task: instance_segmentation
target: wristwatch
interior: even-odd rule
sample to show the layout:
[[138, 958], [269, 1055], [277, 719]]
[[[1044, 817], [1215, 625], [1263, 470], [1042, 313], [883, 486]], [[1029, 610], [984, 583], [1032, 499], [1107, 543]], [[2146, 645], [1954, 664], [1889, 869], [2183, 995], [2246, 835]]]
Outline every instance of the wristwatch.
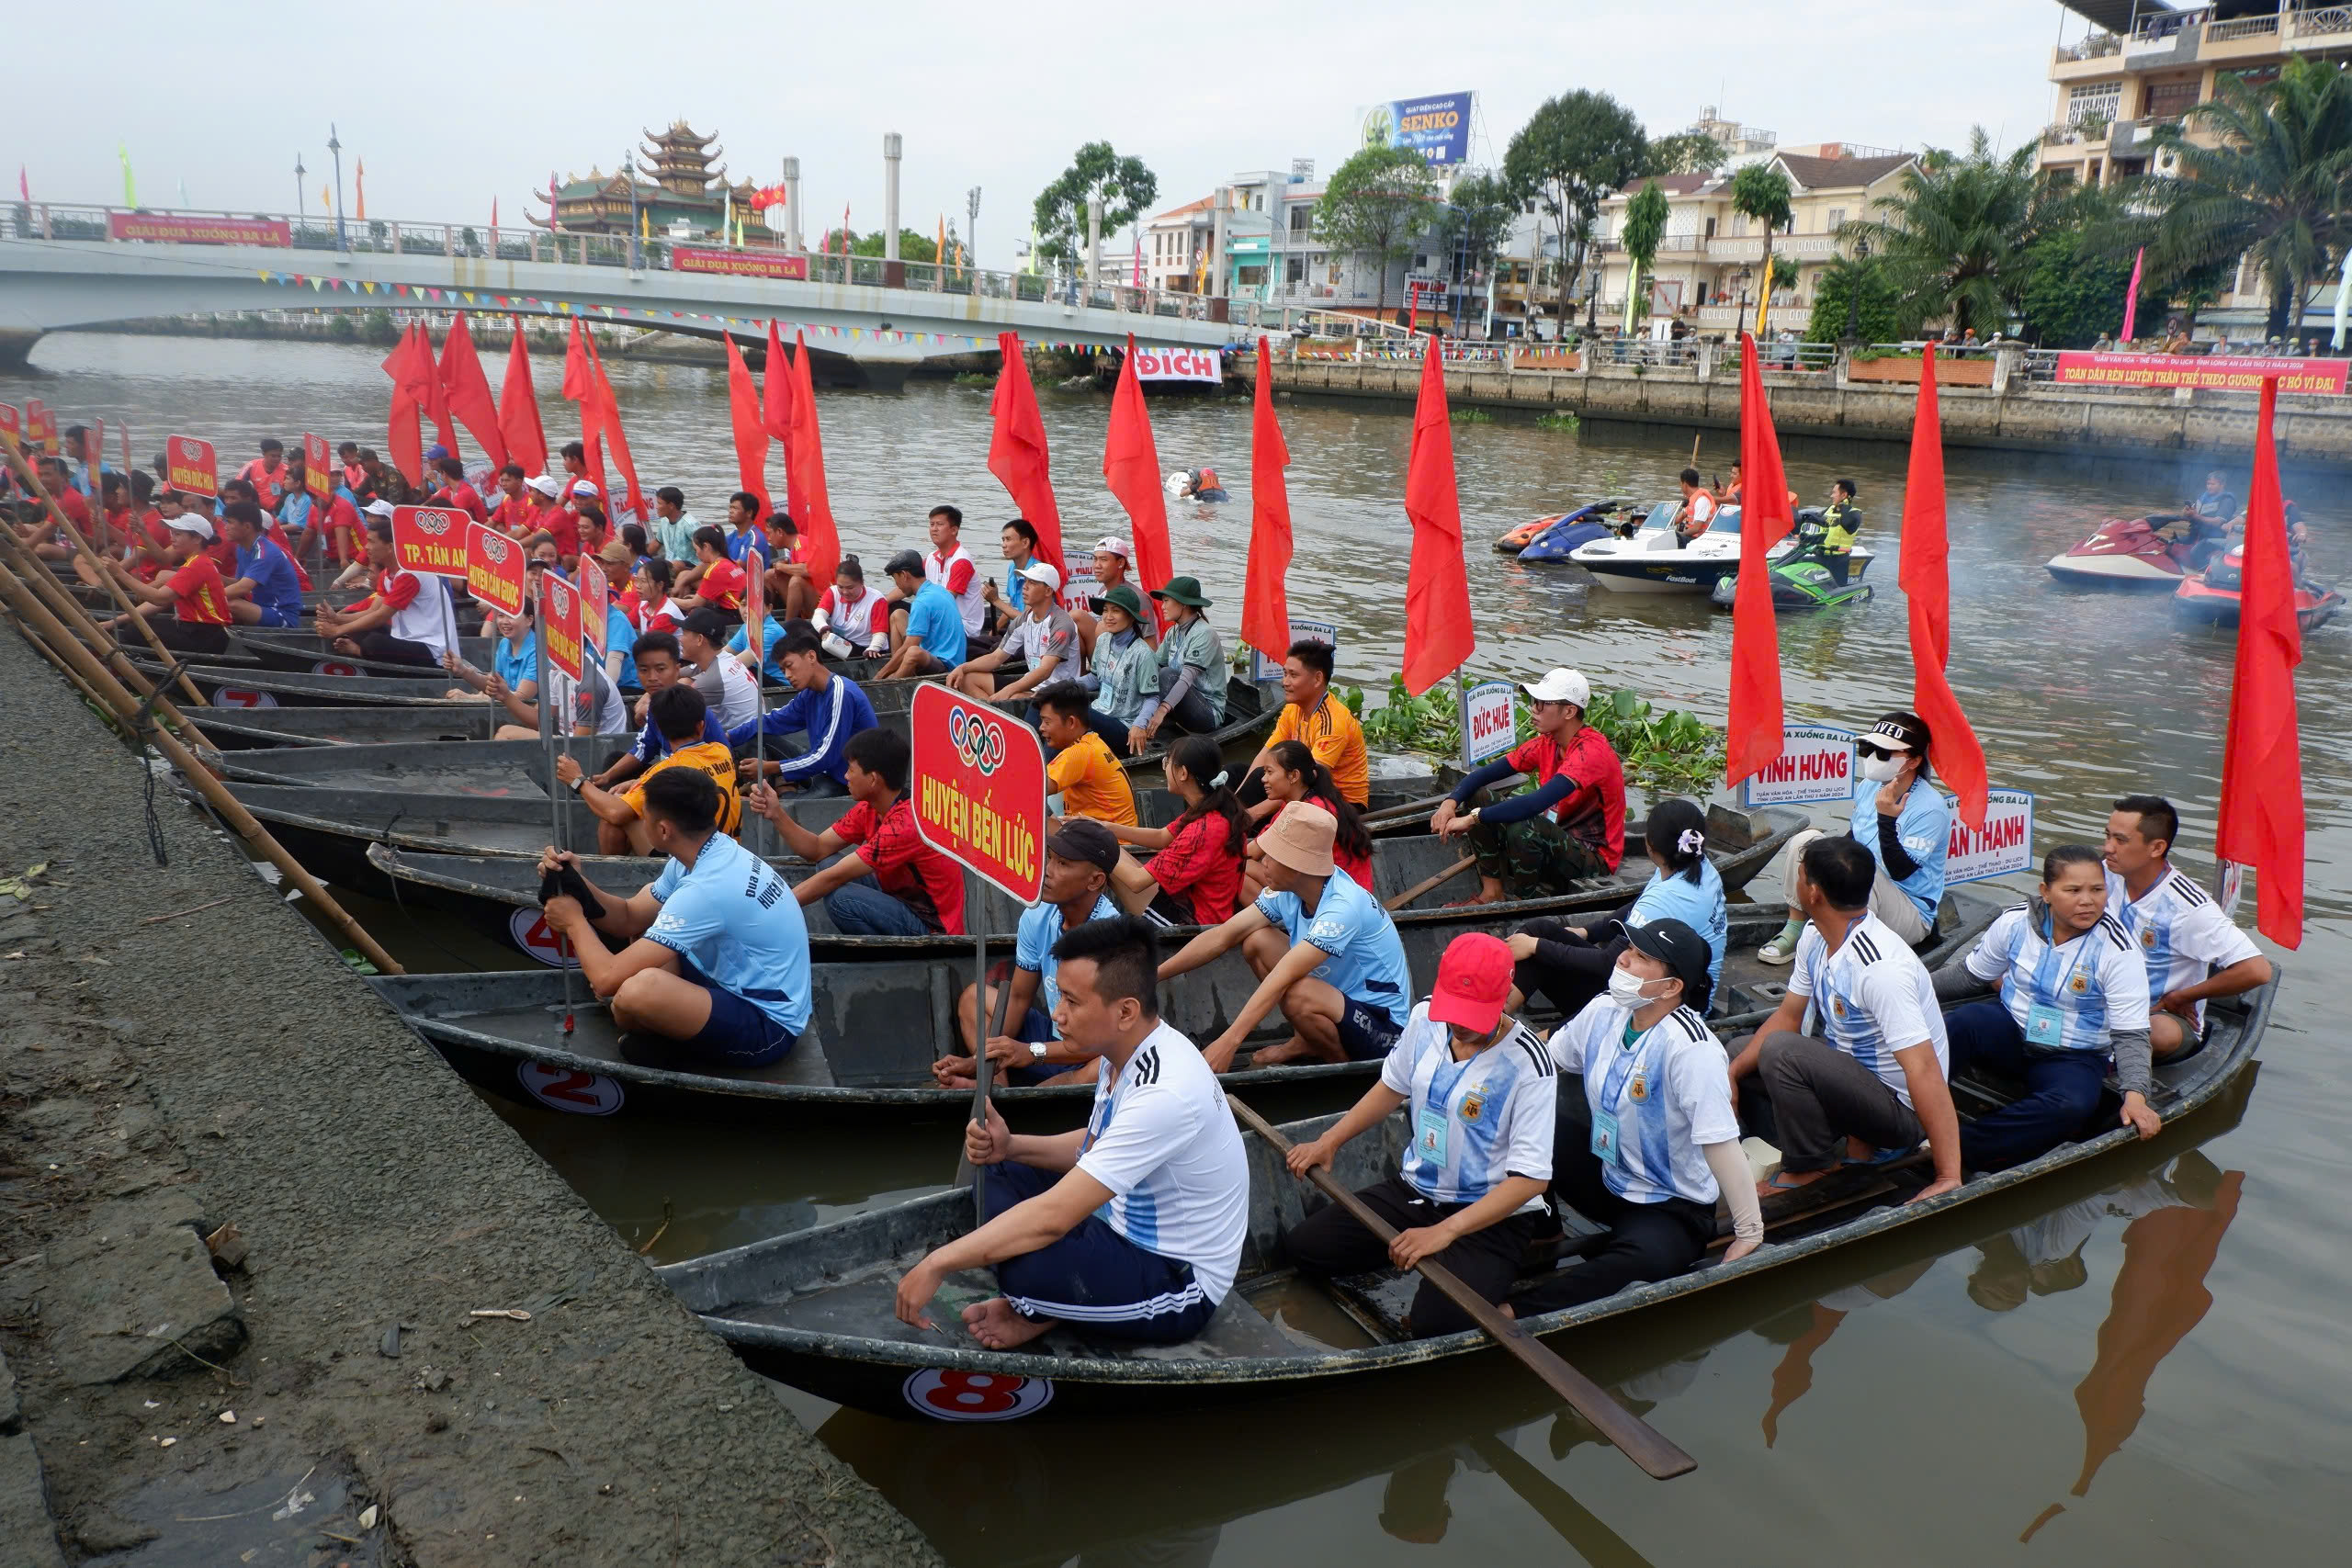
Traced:
[[572, 792], [577, 795], [581, 795], [587, 777], [583, 774], [571, 780], [570, 786]]
[[1043, 1043], [1030, 1043], [1028, 1049], [1034, 1063], [1043, 1063], [1048, 1055], [1048, 1046]]

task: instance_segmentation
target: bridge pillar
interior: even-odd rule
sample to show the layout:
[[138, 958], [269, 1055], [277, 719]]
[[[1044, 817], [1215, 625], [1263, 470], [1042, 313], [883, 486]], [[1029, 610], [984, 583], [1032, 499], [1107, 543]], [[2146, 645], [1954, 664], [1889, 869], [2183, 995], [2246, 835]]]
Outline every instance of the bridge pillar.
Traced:
[[0, 328], [0, 370], [22, 371], [29, 369], [28, 357], [33, 346], [46, 334], [38, 329]]

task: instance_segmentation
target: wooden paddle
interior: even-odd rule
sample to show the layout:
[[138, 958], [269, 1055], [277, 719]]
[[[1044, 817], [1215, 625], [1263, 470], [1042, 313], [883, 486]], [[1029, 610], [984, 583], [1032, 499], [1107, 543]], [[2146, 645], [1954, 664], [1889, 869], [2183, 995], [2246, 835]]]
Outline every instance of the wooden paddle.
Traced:
[[1384, 908], [1392, 913], [1438, 887], [1476, 864], [1476, 856], [1463, 858], [1446, 870], [1434, 874], [1384, 903]]
[[[1655, 1479], [1669, 1479], [1696, 1469], [1696, 1461], [1654, 1428], [1618, 1404], [1607, 1393], [1535, 1339], [1452, 1272], [1430, 1258], [1415, 1265], [1419, 1272], [1473, 1319], [1483, 1331], [1531, 1370], [1579, 1415]], [[1324, 1193], [1383, 1242], [1392, 1242], [1398, 1233], [1325, 1169], [1317, 1168], [1307, 1174]], [[1227, 1101], [1244, 1124], [1285, 1158], [1293, 1146], [1281, 1132], [1230, 1092]]]

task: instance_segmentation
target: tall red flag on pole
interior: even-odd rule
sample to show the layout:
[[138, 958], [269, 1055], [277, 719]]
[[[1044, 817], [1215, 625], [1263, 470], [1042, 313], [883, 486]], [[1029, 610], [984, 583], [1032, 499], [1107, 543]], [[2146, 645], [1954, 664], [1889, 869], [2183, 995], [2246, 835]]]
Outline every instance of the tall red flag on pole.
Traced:
[[437, 374], [449, 412], [472, 434], [493, 468], [503, 467], [509, 460], [487, 378], [471, 338], [464, 313], [457, 314], [443, 345]]
[[[1161, 475], [1151, 427], [1136, 367], [1136, 347], [1131, 333], [1114, 398], [1102, 463], [1105, 483], [1130, 518], [1137, 583], [1146, 595], [1166, 585], [1172, 575], [1172, 560]], [[1166, 619], [1160, 600], [1147, 598], [1163, 632]]]
[[991, 412], [994, 422], [988, 467], [1010, 494], [1018, 513], [1038, 531], [1035, 558], [1050, 565], [1067, 581], [1060, 518], [1051, 482], [1047, 443], [1020, 336], [1009, 331], [999, 335], [1001, 367], [992, 397]]
[[796, 513], [813, 589], [820, 594], [831, 585], [842, 555], [837, 524], [831, 511], [817, 402], [814, 395], [810, 356], [803, 333], [797, 333], [791, 369], [790, 436], [786, 452], [788, 472], [800, 487], [799, 510]]
[[420, 322], [415, 329], [419, 355], [418, 365], [424, 373], [424, 387], [420, 400], [426, 414], [435, 423], [437, 442], [454, 457], [458, 451], [458, 441], [446, 387], [441, 378], [428, 333], [424, 326]]
[[1753, 335], [1742, 333], [1740, 455], [1743, 506], [1728, 700], [1726, 786], [1736, 786], [1780, 755], [1784, 746], [1784, 718], [1775, 619], [1768, 574], [1767, 552], [1789, 533], [1793, 525], [1783, 466], [1764, 391]]
[[[561, 396], [579, 406], [586, 475], [594, 481], [602, 496], [609, 497], [602, 462], [601, 410], [594, 394], [594, 379], [582, 323], [576, 318], [572, 319], [561, 386]], [[569, 504], [569, 494], [562, 499]]]
[[786, 507], [797, 523], [802, 522], [808, 508], [805, 480], [794, 461], [793, 413], [797, 375], [782, 346], [777, 322], [772, 319], [768, 321], [766, 355], [762, 378], [763, 427], [772, 439], [782, 445], [786, 468]]
[[1419, 695], [1461, 667], [1476, 649], [1442, 352], [1436, 339], [1426, 340], [1405, 492], [1405, 506], [1413, 532], [1408, 575], [1403, 678], [1408, 691]]
[[1262, 333], [1257, 350], [1251, 457], [1251, 527], [1240, 629], [1242, 641], [1276, 661], [1285, 656], [1290, 641], [1286, 603], [1286, 573], [1294, 548], [1285, 471], [1290, 459], [1286, 443], [1272, 404], [1271, 359], [1268, 340]]
[[413, 487], [422, 484], [422, 445], [420, 417], [427, 398], [427, 384], [434, 379], [435, 370], [430, 348], [422, 344], [423, 328], [411, 325], [380, 366], [394, 383], [386, 442], [395, 467]]
[[2306, 827], [2294, 672], [2302, 658], [2294, 581], [2273, 433], [2278, 381], [2264, 378], [2246, 515], [2238, 642], [2225, 749], [2216, 853], [2257, 872], [2257, 930], [2290, 949], [2299, 947], [2302, 932]]
[[592, 333], [584, 337], [588, 355], [591, 377], [598, 404], [598, 429], [600, 436], [609, 437], [614, 462], [622, 475], [628, 509], [642, 520], [648, 513], [618, 410], [616, 397], [603, 367]]
[[1988, 781], [1984, 752], [1948, 680], [1950, 633], [1947, 502], [1934, 344], [1925, 348], [1903, 511], [1899, 582], [1906, 597], [1915, 672], [1913, 708], [1928, 727], [1931, 765], [1957, 793], [1960, 818], [1971, 829], [1982, 829], [1987, 807]]
[[524, 325], [519, 316], [513, 317], [510, 350], [499, 403], [499, 428], [510, 461], [525, 468], [528, 479], [547, 472], [547, 448], [534, 389]]
[[731, 333], [724, 334], [729, 402], [734, 446], [738, 462], [740, 488], [760, 498], [763, 514], [773, 509], [764, 474], [770, 437], [763, 424], [758, 392], [747, 365]]

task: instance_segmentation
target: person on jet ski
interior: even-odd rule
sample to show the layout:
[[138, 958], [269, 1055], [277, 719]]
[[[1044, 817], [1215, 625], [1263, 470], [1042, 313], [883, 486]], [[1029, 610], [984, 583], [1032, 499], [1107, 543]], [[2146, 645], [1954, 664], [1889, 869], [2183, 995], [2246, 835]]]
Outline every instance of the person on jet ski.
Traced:
[[1675, 516], [1674, 526], [1678, 547], [1686, 547], [1694, 539], [1704, 534], [1712, 524], [1718, 509], [1715, 495], [1702, 485], [1700, 472], [1694, 468], [1685, 468], [1679, 476], [1683, 494], [1682, 502]]
[[1819, 547], [1820, 558], [1837, 584], [1842, 588], [1848, 584], [1851, 553], [1864, 517], [1857, 502], [1858, 488], [1853, 479], [1840, 478], [1833, 483], [1832, 499], [1824, 514], [1824, 533]]
[[2207, 474], [2202, 492], [2184, 504], [2186, 531], [2174, 522], [2155, 530], [2157, 537], [2174, 541], [2187, 536], [2191, 547], [2187, 567], [2193, 572], [2204, 570], [2214, 557], [2230, 547], [2230, 527], [2238, 515], [2238, 499], [2227, 489], [2224, 475], [2218, 469]]

